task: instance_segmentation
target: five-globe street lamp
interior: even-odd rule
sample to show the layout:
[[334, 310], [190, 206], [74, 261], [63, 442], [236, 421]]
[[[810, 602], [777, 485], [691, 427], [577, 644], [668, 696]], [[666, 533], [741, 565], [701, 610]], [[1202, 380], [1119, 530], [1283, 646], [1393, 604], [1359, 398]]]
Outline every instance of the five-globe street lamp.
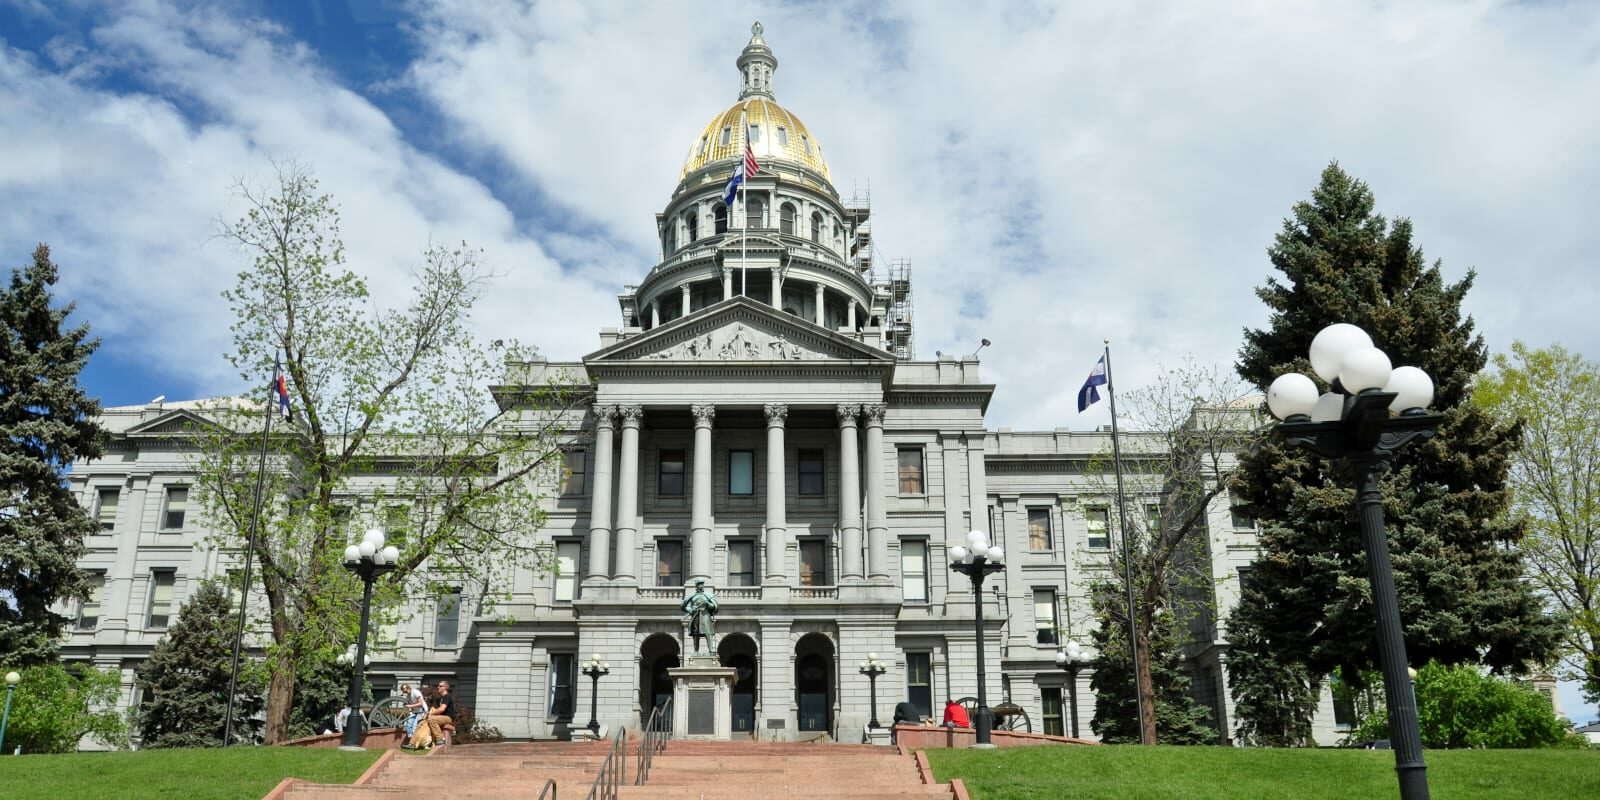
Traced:
[[1089, 655], [1076, 640], [1068, 640], [1064, 649], [1056, 654], [1055, 663], [1068, 673], [1068, 680], [1070, 716], [1070, 733], [1073, 738], [1079, 738], [1079, 724], [1077, 702], [1077, 683], [1079, 670], [1090, 661]]
[[1384, 512], [1379, 478], [1396, 451], [1411, 441], [1431, 438], [1443, 418], [1426, 410], [1435, 395], [1432, 379], [1418, 367], [1393, 367], [1387, 355], [1373, 345], [1370, 335], [1353, 325], [1338, 323], [1323, 329], [1312, 340], [1309, 356], [1313, 370], [1332, 390], [1321, 394], [1311, 378], [1294, 372], [1277, 377], [1268, 389], [1267, 402], [1272, 414], [1281, 420], [1273, 434], [1292, 446], [1303, 448], [1331, 461], [1335, 474], [1354, 486], [1378, 627], [1378, 640], [1390, 730], [1402, 800], [1426, 800], [1429, 794], [1414, 695], [1412, 689], [1384, 522]]
[[867, 660], [859, 663], [859, 672], [869, 678], [869, 685], [870, 720], [867, 726], [871, 729], [879, 728], [880, 724], [876, 716], [876, 692], [875, 687], [876, 679], [887, 671], [887, 667], [878, 657], [876, 653], [869, 653]]
[[385, 546], [385, 533], [380, 529], [375, 528], [367, 531], [360, 543], [349, 545], [344, 552], [343, 566], [363, 581], [363, 593], [358, 634], [347, 701], [350, 712], [344, 728], [341, 749], [361, 750], [367, 723], [361, 704], [366, 658], [366, 645], [373, 585], [379, 576], [395, 569], [399, 556], [398, 548], [392, 545]]
[[986, 701], [985, 652], [982, 585], [988, 575], [1003, 571], [1004, 550], [998, 545], [991, 545], [987, 534], [973, 529], [966, 535], [966, 546], [953, 546], [949, 551], [952, 570], [965, 575], [971, 580], [974, 599], [976, 643], [977, 699], [978, 704], [973, 722], [976, 734], [976, 747], [992, 749], [991, 735], [994, 720], [993, 713]]
[[587, 728], [598, 738], [599, 726], [597, 715], [598, 682], [601, 676], [609, 674], [609, 663], [602, 660], [599, 654], [593, 654], [581, 673], [592, 679], [591, 696], [591, 716]]
[[21, 678], [20, 674], [14, 670], [6, 674], [5, 679], [7, 692], [3, 715], [0, 713], [0, 753], [3, 753], [5, 734], [9, 718], [9, 711], [15, 689]]

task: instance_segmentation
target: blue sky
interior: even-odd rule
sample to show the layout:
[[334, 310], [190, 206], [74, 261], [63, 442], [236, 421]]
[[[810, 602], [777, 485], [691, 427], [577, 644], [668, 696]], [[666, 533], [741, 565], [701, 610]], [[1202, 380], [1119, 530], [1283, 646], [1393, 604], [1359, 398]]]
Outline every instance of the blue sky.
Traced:
[[427, 242], [468, 240], [504, 275], [476, 317], [479, 335], [535, 343], [552, 358], [575, 358], [598, 347], [597, 329], [620, 324], [615, 293], [643, 276], [655, 259], [654, 221], [701, 126], [736, 97], [735, 57], [759, 17], [780, 60], [775, 93], [822, 141], [842, 194], [870, 192], [882, 255], [913, 262], [919, 353], [970, 352], [985, 338], [984, 377], [999, 384], [990, 427], [1085, 429], [1105, 422], [1103, 404], [1080, 416], [1072, 402], [1105, 337], [1113, 341], [1120, 385], [1135, 387], [1181, 359], [1230, 364], [1243, 328], [1266, 322], [1253, 290], [1269, 273], [1264, 251], [1292, 203], [1305, 198], [1324, 164], [1335, 159], [1374, 187], [1381, 212], [1414, 219], [1417, 240], [1453, 279], [1479, 271], [1467, 308], [1496, 352], [1518, 339], [1600, 354], [1594, 187], [1600, 183], [1600, 8], [1592, 4], [1495, 2], [1111, 4], [536, 2], [484, 0], [301, 0], [186, 3], [175, 0], [0, 0], [0, 265], [22, 265], [36, 242], [49, 241], [63, 270], [60, 291], [105, 340], [84, 379], [110, 405], [237, 392], [244, 384], [221, 357], [230, 346], [227, 310], [218, 295], [243, 263], [211, 234], [241, 212], [233, 181], [265, 182], [272, 157], [301, 160], [341, 203], [351, 267], [372, 277], [379, 303], [395, 302]]

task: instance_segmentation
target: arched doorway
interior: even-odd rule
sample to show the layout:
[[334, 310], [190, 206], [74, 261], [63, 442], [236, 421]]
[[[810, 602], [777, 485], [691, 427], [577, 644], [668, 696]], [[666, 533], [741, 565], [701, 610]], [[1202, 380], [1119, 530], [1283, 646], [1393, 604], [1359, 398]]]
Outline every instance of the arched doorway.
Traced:
[[673, 696], [673, 682], [667, 670], [680, 666], [678, 641], [670, 635], [659, 633], [646, 637], [640, 648], [641, 664], [639, 694], [639, 707], [641, 711], [641, 725], [646, 722], [652, 709], [668, 701]]
[[755, 642], [748, 635], [736, 633], [724, 636], [718, 647], [719, 660], [722, 665], [736, 669], [735, 683], [732, 690], [732, 730], [736, 733], [752, 733], [755, 729], [758, 677], [758, 662]]
[[834, 650], [832, 642], [824, 635], [812, 633], [801, 638], [796, 646], [795, 687], [798, 712], [798, 728], [800, 732], [832, 732], [832, 710], [834, 695]]

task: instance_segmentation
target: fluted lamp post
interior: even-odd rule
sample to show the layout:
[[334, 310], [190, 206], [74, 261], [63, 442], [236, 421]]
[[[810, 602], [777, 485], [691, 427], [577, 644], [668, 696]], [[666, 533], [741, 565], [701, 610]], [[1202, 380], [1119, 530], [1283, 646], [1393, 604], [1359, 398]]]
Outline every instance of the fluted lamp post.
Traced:
[[859, 663], [859, 672], [869, 678], [869, 685], [870, 720], [867, 726], [871, 729], [879, 728], [880, 724], [876, 716], [876, 679], [887, 671], [887, 667], [878, 657], [876, 653], [869, 653], [867, 660]]
[[9, 719], [9, 711], [16, 686], [21, 680], [20, 674], [14, 670], [6, 674], [5, 678], [7, 694], [3, 714], [0, 714], [0, 753], [3, 753], [5, 734]]
[[971, 580], [974, 600], [976, 645], [977, 698], [978, 704], [973, 722], [976, 734], [976, 747], [992, 748], [991, 736], [994, 718], [986, 700], [985, 647], [982, 586], [985, 578], [989, 575], [1003, 570], [1004, 550], [998, 545], [991, 545], [985, 532], [974, 530], [966, 535], [966, 546], [956, 546], [949, 549], [952, 570], [967, 576]]
[[1068, 673], [1068, 681], [1071, 737], [1079, 738], [1079, 724], [1077, 702], [1077, 683], [1079, 670], [1090, 661], [1090, 657], [1083, 647], [1075, 640], [1068, 640], [1064, 649], [1056, 654], [1055, 663]]
[[591, 695], [591, 716], [587, 728], [598, 738], [599, 728], [597, 714], [598, 680], [603, 676], [609, 673], [609, 663], [602, 660], [599, 654], [593, 654], [581, 672], [592, 679]]
[[379, 576], [393, 570], [400, 554], [396, 546], [385, 546], [385, 533], [380, 529], [375, 528], [367, 531], [360, 543], [348, 546], [344, 552], [344, 567], [358, 576], [363, 582], [363, 594], [356, 648], [347, 700], [350, 712], [344, 728], [341, 749], [361, 750], [367, 725], [361, 705], [364, 675], [367, 662], [366, 645], [373, 585]]
[[1433, 381], [1422, 369], [1409, 366], [1393, 368], [1389, 357], [1373, 345], [1370, 335], [1354, 325], [1339, 323], [1323, 329], [1312, 340], [1309, 356], [1313, 370], [1331, 389], [1322, 394], [1310, 377], [1295, 372], [1277, 377], [1268, 389], [1267, 403], [1273, 415], [1281, 420], [1273, 435], [1292, 446], [1303, 448], [1331, 461], [1334, 473], [1357, 489], [1356, 499], [1378, 628], [1378, 640], [1390, 730], [1402, 800], [1426, 800], [1429, 795], [1415, 700], [1412, 689], [1384, 522], [1380, 477], [1395, 452], [1413, 440], [1426, 440], [1434, 434], [1443, 417], [1426, 410], [1435, 395]]

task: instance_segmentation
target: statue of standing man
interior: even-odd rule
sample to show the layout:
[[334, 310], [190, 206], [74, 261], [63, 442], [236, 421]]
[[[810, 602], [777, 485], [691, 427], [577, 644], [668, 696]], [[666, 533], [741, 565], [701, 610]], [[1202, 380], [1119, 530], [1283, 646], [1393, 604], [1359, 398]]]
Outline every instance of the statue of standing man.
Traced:
[[701, 652], [701, 638], [705, 637], [707, 653], [714, 647], [714, 619], [718, 609], [717, 601], [705, 587], [705, 580], [696, 580], [695, 585], [695, 592], [684, 600], [682, 607], [685, 614], [684, 620], [687, 625], [687, 629], [693, 640], [693, 653]]

